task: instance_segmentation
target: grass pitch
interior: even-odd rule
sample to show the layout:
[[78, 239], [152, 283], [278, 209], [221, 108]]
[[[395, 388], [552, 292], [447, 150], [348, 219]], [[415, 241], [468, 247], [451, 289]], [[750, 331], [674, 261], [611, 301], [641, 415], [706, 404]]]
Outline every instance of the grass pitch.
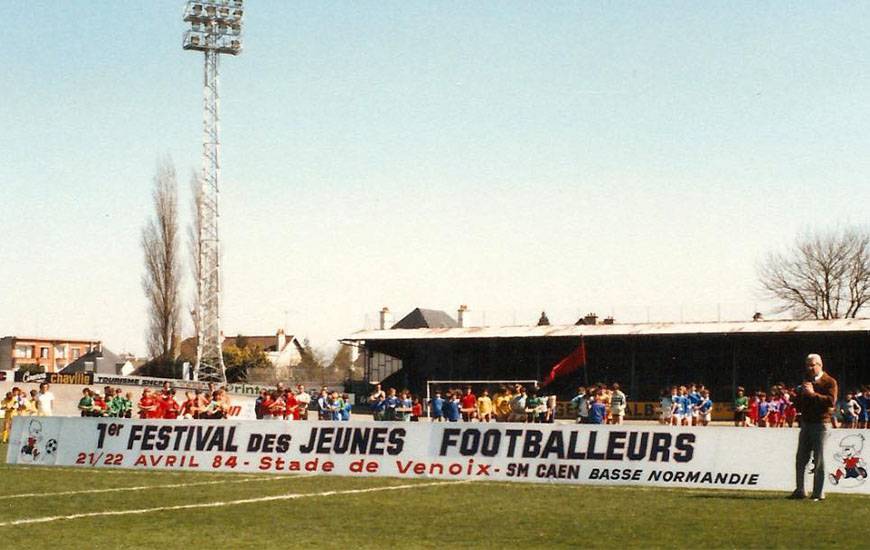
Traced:
[[[867, 526], [870, 522], [870, 498], [831, 494], [824, 503], [787, 501], [781, 493], [635, 488], [613, 488], [494, 482], [411, 481], [388, 478], [356, 478], [128, 471], [12, 466], [0, 464], [0, 546], [7, 548], [260, 548], [304, 544], [322, 548], [379, 548], [397, 546], [406, 548], [567, 547], [625, 547], [638, 548], [686, 546], [741, 548], [753, 547], [866, 547]], [[7, 447], [0, 445], [3, 458]]]

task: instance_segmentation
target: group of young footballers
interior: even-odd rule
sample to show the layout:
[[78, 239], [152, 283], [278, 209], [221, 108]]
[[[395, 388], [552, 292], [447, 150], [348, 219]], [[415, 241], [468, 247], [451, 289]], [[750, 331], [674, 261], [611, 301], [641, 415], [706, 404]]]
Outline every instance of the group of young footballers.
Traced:
[[[139, 418], [148, 419], [219, 419], [226, 418], [231, 407], [230, 398], [226, 391], [209, 384], [208, 390], [194, 390], [185, 392], [185, 399], [180, 403], [176, 400], [177, 391], [166, 381], [160, 391], [155, 391], [150, 388], [144, 388], [139, 399], [135, 404], [136, 412]], [[131, 418], [134, 412], [133, 393], [125, 392], [120, 388], [113, 388], [106, 386], [103, 393], [84, 387], [78, 406], [81, 416]]]
[[[302, 384], [297, 385], [296, 391], [284, 387], [283, 383], [279, 383], [274, 391], [262, 390], [254, 405], [257, 419], [274, 420], [307, 420], [312, 400], [311, 396]], [[351, 417], [352, 405], [349, 394], [345, 393], [340, 394], [336, 391], [331, 391], [323, 385], [315, 402], [319, 420], [344, 421], [349, 421]]]
[[[739, 387], [734, 402], [735, 426], [776, 427], [793, 427], [799, 425], [800, 414], [794, 404], [796, 391], [781, 383], [773, 386], [769, 392], [761, 391], [753, 392], [751, 396], [747, 396], [743, 387]], [[832, 428], [870, 428], [870, 386], [865, 386], [859, 390], [848, 391], [832, 412]]]
[[0, 402], [0, 409], [3, 413], [3, 425], [1, 442], [7, 443], [10, 435], [12, 420], [15, 416], [51, 416], [54, 398], [48, 383], [41, 383], [38, 391], [34, 389], [28, 393], [19, 387], [13, 387]]
[[713, 403], [709, 391], [705, 386], [692, 383], [687, 386], [673, 386], [668, 390], [663, 390], [661, 398], [660, 423], [678, 426], [705, 426], [709, 424], [712, 418]]

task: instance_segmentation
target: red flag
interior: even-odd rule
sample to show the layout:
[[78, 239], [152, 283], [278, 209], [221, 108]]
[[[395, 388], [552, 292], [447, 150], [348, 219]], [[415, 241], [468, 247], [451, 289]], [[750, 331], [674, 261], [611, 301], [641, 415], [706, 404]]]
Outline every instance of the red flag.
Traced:
[[543, 381], [542, 386], [545, 386], [554, 381], [558, 377], [565, 376], [586, 365], [587, 360], [584, 340], [581, 335], [580, 345], [567, 356], [558, 362], [551, 370], [547, 378]]

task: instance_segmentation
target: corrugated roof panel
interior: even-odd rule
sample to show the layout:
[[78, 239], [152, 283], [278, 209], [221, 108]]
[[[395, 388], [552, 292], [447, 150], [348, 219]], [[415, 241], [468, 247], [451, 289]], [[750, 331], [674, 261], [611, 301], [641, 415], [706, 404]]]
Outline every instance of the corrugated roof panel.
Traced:
[[785, 320], [695, 323], [655, 323], [596, 325], [573, 325], [478, 327], [426, 329], [403, 329], [373, 330], [356, 332], [344, 340], [350, 341], [472, 338], [499, 338], [604, 336], [704, 334], [735, 334], [805, 332], [870, 332], [870, 319], [839, 319], [835, 320], [809, 320], [805, 321]]

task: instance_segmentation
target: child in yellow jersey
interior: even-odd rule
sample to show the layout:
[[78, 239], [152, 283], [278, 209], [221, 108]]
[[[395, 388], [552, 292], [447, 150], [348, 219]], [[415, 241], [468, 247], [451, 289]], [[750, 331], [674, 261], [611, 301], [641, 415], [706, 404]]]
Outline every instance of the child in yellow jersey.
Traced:
[[478, 417], [481, 422], [491, 422], [493, 413], [493, 404], [489, 394], [488, 390], [484, 389], [481, 396], [477, 399]]
[[11, 430], [12, 418], [17, 414], [18, 400], [16, 396], [13, 396], [13, 392], [7, 392], [4, 399], [0, 402], [0, 406], [4, 413], [4, 420], [2, 438], [2, 443], [8, 443], [9, 434]]

